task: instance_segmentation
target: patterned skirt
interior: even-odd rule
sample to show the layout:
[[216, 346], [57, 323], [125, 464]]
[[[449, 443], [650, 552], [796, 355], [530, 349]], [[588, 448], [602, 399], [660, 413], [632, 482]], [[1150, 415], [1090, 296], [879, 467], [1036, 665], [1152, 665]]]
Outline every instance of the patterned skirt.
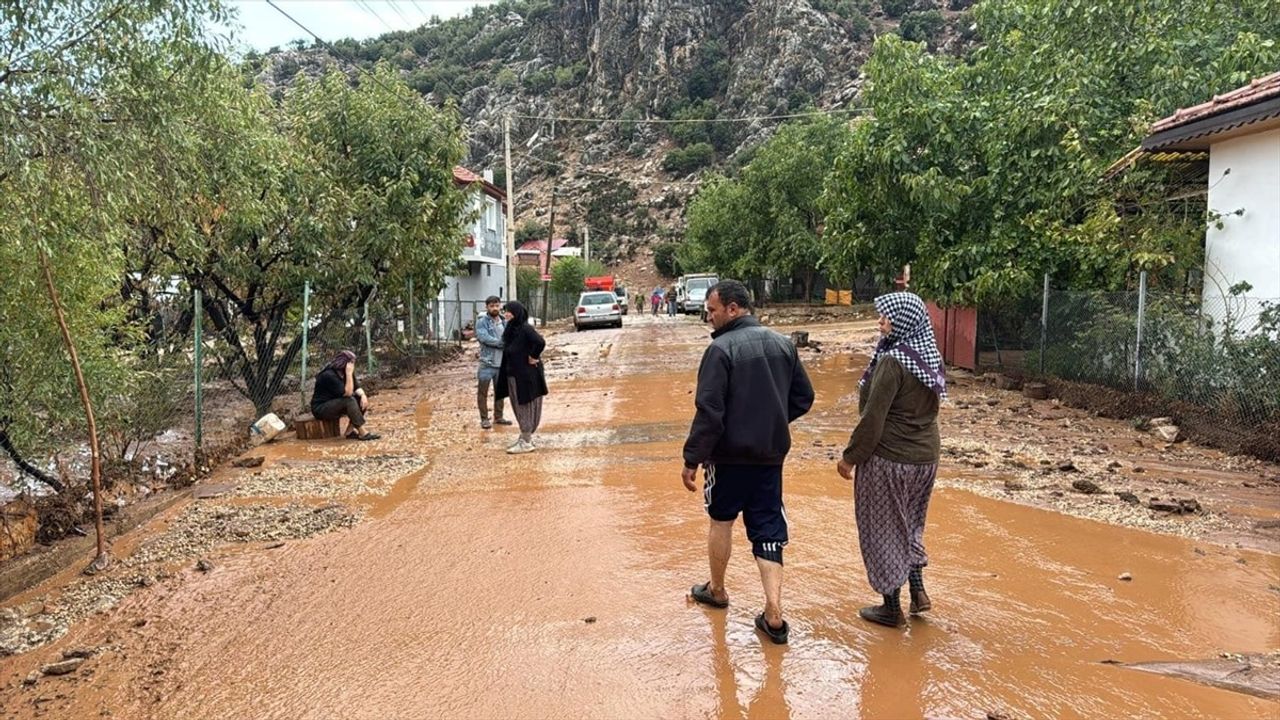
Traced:
[[903, 464], [874, 456], [857, 467], [854, 486], [855, 512], [861, 552], [871, 587], [881, 594], [891, 594], [906, 583], [911, 567], [927, 565], [928, 559], [923, 543], [926, 515], [937, 471], [937, 464]]

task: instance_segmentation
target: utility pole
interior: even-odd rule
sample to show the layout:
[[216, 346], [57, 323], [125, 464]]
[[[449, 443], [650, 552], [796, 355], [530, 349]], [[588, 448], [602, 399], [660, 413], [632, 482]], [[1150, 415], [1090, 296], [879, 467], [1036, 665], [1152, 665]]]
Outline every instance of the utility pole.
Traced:
[[558, 174], [553, 181], [549, 223], [548, 238], [544, 257], [542, 311], [541, 315], [543, 328], [547, 322], [551, 256], [554, 248], [556, 199], [558, 182]]
[[589, 264], [591, 259], [590, 246], [590, 230], [589, 226], [584, 226], [584, 264]]
[[507, 278], [506, 284], [507, 290], [507, 298], [511, 300], [517, 300], [516, 277], [516, 255], [514, 239], [513, 184], [510, 143], [510, 114], [506, 114], [503, 121], [504, 137], [506, 202], [506, 217], [504, 225], [504, 232]]

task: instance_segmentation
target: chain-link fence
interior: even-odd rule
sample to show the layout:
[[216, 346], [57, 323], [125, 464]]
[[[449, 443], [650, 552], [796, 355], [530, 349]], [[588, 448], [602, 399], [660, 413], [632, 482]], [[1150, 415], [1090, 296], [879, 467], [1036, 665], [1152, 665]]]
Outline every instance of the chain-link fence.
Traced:
[[1158, 397], [1219, 421], [1221, 432], [1243, 434], [1280, 431], [1280, 298], [1259, 298], [1238, 294], [1178, 294], [1146, 291], [1145, 276], [1137, 291], [1107, 292], [1052, 290], [1047, 279], [1043, 296], [980, 314], [977, 331], [979, 363], [984, 366], [1022, 367], [1029, 374], [1080, 382]]
[[[146, 342], [132, 342], [122, 353], [111, 387], [91, 386], [107, 487], [124, 478], [147, 488], [189, 483], [207, 464], [239, 451], [250, 441], [249, 425], [271, 411], [285, 420], [307, 411], [316, 375], [343, 349], [357, 355], [357, 373], [364, 380], [394, 376], [449, 353], [471, 338], [476, 316], [483, 311], [483, 301], [450, 301], [413, 295], [412, 289], [397, 296], [373, 291], [366, 300], [344, 309], [316, 308], [307, 286], [297, 295], [276, 298], [286, 312], [263, 313], [253, 323], [238, 309], [195, 291], [172, 290], [154, 295], [148, 309]], [[27, 488], [40, 494], [60, 486], [59, 478], [88, 476], [89, 447], [82, 423], [70, 422], [54, 427], [47, 422], [39, 435], [14, 426], [4, 437], [4, 455], [0, 455], [0, 501]], [[85, 373], [91, 377], [105, 377], [102, 371]]]
[[580, 293], [564, 293], [550, 292], [546, 295], [544, 304], [544, 295], [541, 287], [534, 287], [527, 290], [523, 289], [519, 290], [520, 300], [529, 311], [531, 318], [540, 321], [552, 322], [572, 318], [575, 312]]

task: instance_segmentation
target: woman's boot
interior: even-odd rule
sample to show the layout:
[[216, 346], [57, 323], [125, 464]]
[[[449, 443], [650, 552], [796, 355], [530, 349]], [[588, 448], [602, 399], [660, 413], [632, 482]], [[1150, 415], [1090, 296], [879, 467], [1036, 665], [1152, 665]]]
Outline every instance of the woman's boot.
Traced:
[[900, 605], [900, 588], [895, 590], [890, 594], [883, 594], [884, 604], [878, 606], [864, 607], [859, 612], [860, 617], [867, 621], [890, 627], [905, 627], [907, 622]]
[[931, 601], [924, 587], [922, 574], [923, 566], [913, 566], [909, 574], [910, 598], [910, 604], [909, 609], [911, 614], [919, 614], [931, 610]]

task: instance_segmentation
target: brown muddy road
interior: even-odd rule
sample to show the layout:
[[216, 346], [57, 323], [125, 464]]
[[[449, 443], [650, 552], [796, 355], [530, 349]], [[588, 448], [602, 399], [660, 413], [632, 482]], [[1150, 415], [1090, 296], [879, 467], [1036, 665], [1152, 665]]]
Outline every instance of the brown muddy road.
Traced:
[[[791, 534], [783, 602], [793, 630], [789, 647], [764, 644], [751, 625], [762, 601], [749, 546], [739, 530], [729, 571], [730, 609], [710, 612], [687, 601], [688, 586], [706, 579], [705, 518], [700, 497], [681, 488], [679, 450], [692, 410], [693, 373], [707, 333], [693, 320], [630, 318], [625, 329], [555, 335], [549, 353], [550, 387], [537, 454], [511, 457], [502, 452], [514, 431], [481, 432], [474, 416], [471, 361], [456, 362], [379, 400], [378, 429], [391, 431], [380, 452], [424, 449], [430, 464], [369, 503], [369, 516], [354, 528], [269, 550], [255, 548], [225, 553], [210, 574], [182, 573], [178, 580], [136, 592], [116, 608], [82, 623], [58, 644], [0, 662], [5, 717], [232, 718], [798, 718], [1026, 717], [1263, 718], [1280, 714], [1280, 703], [1103, 663], [1211, 658], [1221, 652], [1267, 652], [1280, 646], [1280, 569], [1276, 556], [1132, 530], [943, 488], [935, 496], [926, 537], [934, 611], [902, 632], [865, 625], [856, 610], [873, 600], [858, 557], [850, 487], [836, 476], [830, 455], [843, 446], [854, 410], [839, 401], [852, 392], [861, 358], [806, 355], [819, 394], [815, 411], [795, 425], [794, 455], [785, 476]], [[79, 674], [21, 688], [21, 679], [60, 649], [81, 645], [108, 647]], [[373, 453], [365, 444], [344, 443], [341, 452]]]

